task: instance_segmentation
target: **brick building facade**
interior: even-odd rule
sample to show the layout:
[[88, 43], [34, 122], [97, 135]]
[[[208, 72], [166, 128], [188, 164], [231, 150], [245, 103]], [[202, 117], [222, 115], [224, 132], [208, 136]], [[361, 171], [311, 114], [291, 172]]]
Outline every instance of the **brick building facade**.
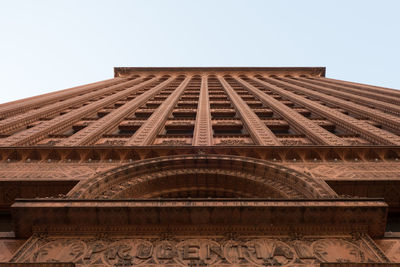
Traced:
[[7, 267], [39, 262], [44, 266], [395, 266], [400, 262], [400, 91], [326, 78], [324, 68], [115, 68], [115, 78], [0, 105], [0, 206], [1, 210], [0, 261]]

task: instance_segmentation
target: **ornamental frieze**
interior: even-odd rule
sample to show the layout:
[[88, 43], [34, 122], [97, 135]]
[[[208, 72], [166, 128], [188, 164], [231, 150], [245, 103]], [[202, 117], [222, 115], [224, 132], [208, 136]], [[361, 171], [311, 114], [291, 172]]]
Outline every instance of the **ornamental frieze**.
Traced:
[[329, 164], [310, 163], [296, 164], [284, 164], [284, 165], [296, 170], [306, 173], [313, 177], [320, 177], [324, 178], [328, 180], [355, 179], [367, 179], [371, 180], [378, 179], [385, 179], [398, 180], [398, 174], [400, 170], [400, 164], [386, 163], [377, 162], [363, 163], [357, 163], [358, 160], [355, 157], [354, 162], [356, 163], [342, 163], [336, 162]]
[[13, 179], [14, 181], [20, 179], [50, 179], [54, 180], [57, 179], [61, 179], [65, 180], [72, 179], [76, 180], [79, 179], [86, 179], [91, 177], [97, 173], [110, 169], [118, 165], [117, 164], [106, 164], [108, 165], [92, 163], [94, 164], [84, 164], [80, 163], [78, 164], [70, 163], [60, 164], [44, 163], [40, 164], [36, 163], [10, 163], [1, 165], [0, 178], [5, 179]]
[[387, 258], [367, 235], [357, 237], [293, 238], [259, 237], [228, 237], [174, 238], [170, 237], [160, 238], [87, 238], [68, 237], [49, 238], [33, 237], [15, 254], [11, 261], [16, 262], [74, 262], [78, 266], [208, 266], [318, 266], [322, 262], [388, 262]]

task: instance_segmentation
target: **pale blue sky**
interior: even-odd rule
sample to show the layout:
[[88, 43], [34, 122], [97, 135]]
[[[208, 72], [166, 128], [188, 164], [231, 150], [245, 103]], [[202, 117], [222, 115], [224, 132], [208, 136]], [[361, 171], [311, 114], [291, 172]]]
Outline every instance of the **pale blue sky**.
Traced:
[[113, 66], [326, 66], [328, 77], [400, 89], [400, 0], [355, 1], [267, 0], [227, 1], [221, 0], [205, 1], [173, 0], [111, 1], [89, 0], [70, 1], [37, 1], [0, 0], [0, 103], [105, 79], [113, 77]]

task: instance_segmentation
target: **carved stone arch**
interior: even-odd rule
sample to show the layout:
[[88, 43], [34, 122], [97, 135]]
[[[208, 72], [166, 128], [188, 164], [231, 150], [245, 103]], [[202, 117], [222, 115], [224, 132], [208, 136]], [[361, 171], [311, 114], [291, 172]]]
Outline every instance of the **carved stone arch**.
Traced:
[[[199, 154], [199, 152], [196, 148], [195, 150], [194, 147], [191, 147], [187, 148], [183, 150], [182, 151], [180, 154], [189, 154], [187, 155]], [[216, 154], [213, 149], [210, 151], [214, 151], [211, 153], [208, 154], [214, 154], [214, 153]], [[201, 152], [200, 153], [201, 155]]]
[[125, 155], [123, 159], [128, 161], [132, 160], [133, 161], [141, 160], [141, 158], [139, 154], [134, 150], [133, 149], [131, 150]]
[[304, 154], [304, 160], [307, 161], [320, 161], [322, 160], [321, 155], [317, 152], [319, 151], [311, 150], [307, 150]]
[[395, 160], [399, 158], [399, 156], [395, 150], [393, 150], [389, 149], [384, 155], [384, 159], [387, 160]]
[[70, 161], [79, 162], [81, 159], [81, 155], [76, 150], [72, 150], [65, 158], [65, 160]]
[[246, 153], [246, 157], [252, 158], [261, 159], [261, 158], [257, 151], [253, 150], [248, 151]]
[[12, 150], [11, 153], [8, 154], [5, 158], [5, 160], [9, 160], [8, 159], [12, 161], [19, 161], [23, 159], [23, 158], [20, 152], [16, 150]]
[[171, 149], [169, 150], [168, 150], [166, 154], [168, 156], [172, 156], [177, 155], [179, 154], [175, 151], [177, 150]]
[[42, 160], [42, 156], [40, 152], [34, 149], [35, 150], [30, 151], [27, 156], [26, 158], [28, 161], [28, 159], [32, 161], [40, 161]]
[[231, 148], [230, 152], [229, 150], [229, 155], [238, 156], [239, 156], [239, 154], [237, 150], [239, 150], [235, 148]]
[[326, 153], [325, 158], [325, 160], [328, 161], [337, 161], [342, 160], [341, 156], [333, 149], [331, 149]]
[[85, 155], [85, 156], [84, 160], [87, 161], [100, 161], [101, 159], [101, 158], [100, 154], [96, 151], [93, 150], [91, 151]]
[[363, 156], [364, 160], [369, 161], [381, 160], [381, 158], [377, 152], [372, 149], [368, 149]]
[[[180, 170], [166, 171], [156, 174], [160, 177], [156, 177], [149, 175], [144, 176], [149, 179], [147, 183], [122, 189], [120, 184], [112, 187], [112, 192], [109, 196], [105, 194], [103, 197], [118, 198], [122, 198], [139, 197], [143, 198], [166, 197], [212, 197], [245, 197], [249, 198], [254, 197], [265, 197], [265, 195], [274, 198], [287, 198], [294, 196], [301, 198], [302, 196], [293, 191], [288, 195], [277, 190], [271, 185], [260, 186], [256, 181], [247, 179], [247, 175], [239, 172], [229, 172], [225, 170], [208, 170], [204, 168], [197, 168]], [[198, 184], [198, 180], [208, 180], [212, 184]], [[290, 187], [285, 189], [290, 192]]]
[[61, 156], [60, 153], [56, 152], [58, 151], [53, 150], [51, 152], [50, 150], [50, 154], [49, 152], [45, 159], [48, 160], [55, 161], [59, 161], [61, 160]]
[[240, 149], [240, 147], [237, 147], [236, 149], [235, 147], [236, 155], [243, 157], [246, 157], [247, 152], [243, 149]]
[[291, 149], [287, 151], [285, 155], [285, 160], [288, 161], [301, 161], [302, 159], [298, 153], [294, 150]]
[[159, 157], [159, 155], [156, 151], [152, 150], [150, 150], [145, 156], [144, 158], [146, 159], [155, 158]]
[[350, 149], [349, 150], [345, 152], [344, 159], [347, 161], [351, 161], [349, 162], [353, 161], [361, 159], [360, 158], [360, 157], [354, 150]]
[[103, 160], [109, 161], [110, 160], [115, 161], [119, 161], [121, 158], [119, 153], [115, 150], [110, 150], [112, 151], [108, 151], [104, 157]]
[[[71, 198], [80, 198], [84, 199], [99, 198], [113, 199], [118, 198], [182, 197], [186, 196], [195, 197], [208, 197], [201, 192], [214, 192], [210, 197], [250, 197], [273, 198], [333, 198], [338, 195], [321, 179], [317, 179], [291, 169], [262, 160], [250, 158], [226, 155], [208, 155], [191, 155], [169, 156], [142, 160], [128, 164], [103, 172], [92, 178], [81, 182], [67, 195]], [[190, 192], [196, 192], [195, 196], [190, 194]]]
[[274, 150], [269, 150], [271, 151], [267, 151], [265, 157], [266, 160], [272, 161], [276, 162], [274, 161], [282, 161], [282, 156], [279, 152]]

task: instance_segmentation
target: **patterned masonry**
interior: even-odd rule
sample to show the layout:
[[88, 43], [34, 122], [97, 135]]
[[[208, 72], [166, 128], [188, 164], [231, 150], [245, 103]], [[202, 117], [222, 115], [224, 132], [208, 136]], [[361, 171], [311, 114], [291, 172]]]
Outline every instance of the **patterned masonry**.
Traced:
[[327, 266], [334, 263], [338, 266], [393, 266], [400, 261], [400, 91], [326, 78], [324, 68], [115, 68], [115, 78], [0, 105], [0, 206], [2, 218], [0, 237], [0, 261], [4, 266], [25, 263], [72, 266]]

